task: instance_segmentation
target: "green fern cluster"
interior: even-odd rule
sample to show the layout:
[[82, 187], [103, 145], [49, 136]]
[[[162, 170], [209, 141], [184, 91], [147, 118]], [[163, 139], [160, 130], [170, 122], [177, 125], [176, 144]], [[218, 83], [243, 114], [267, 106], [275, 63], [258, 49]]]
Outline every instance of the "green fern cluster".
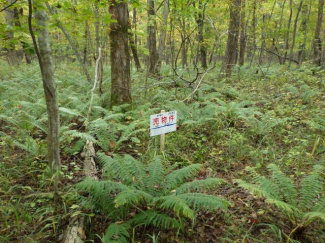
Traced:
[[253, 183], [249, 183], [242, 180], [235, 180], [239, 186], [250, 191], [250, 192], [258, 197], [264, 197], [267, 203], [273, 204], [283, 212], [292, 223], [295, 226], [302, 229], [316, 220], [320, 220], [325, 221], [325, 182], [324, 177], [325, 167], [318, 165], [314, 166], [313, 171], [308, 175], [304, 177], [299, 185], [297, 185], [274, 164], [269, 164], [268, 169], [271, 174], [269, 178], [259, 175], [252, 167], [247, 167], [246, 169], [249, 173]]
[[[215, 178], [210, 178], [203, 180], [193, 180], [202, 166], [199, 164], [193, 164], [176, 170], [177, 165], [165, 167], [160, 156], [156, 157], [147, 165], [127, 155], [123, 157], [118, 156], [111, 158], [102, 154], [98, 154], [99, 161], [103, 163], [104, 171], [103, 175], [105, 179], [104, 181], [96, 181], [91, 179], [87, 179], [79, 184], [78, 188], [89, 193], [88, 203], [96, 209], [108, 214], [119, 215], [119, 219], [128, 220], [125, 225], [135, 227], [141, 225], [151, 225], [155, 227], [168, 229], [175, 228], [182, 228], [184, 219], [194, 219], [196, 210], [207, 210], [226, 209], [229, 205], [228, 201], [217, 196], [200, 193], [201, 190], [215, 188], [225, 182], [221, 179]], [[120, 239], [125, 239], [128, 235], [125, 230], [120, 229], [121, 225], [114, 224], [109, 227], [105, 238], [105, 242], [112, 242], [116, 234], [120, 235]], [[129, 218], [128, 216], [131, 211], [136, 213], [135, 217]], [[116, 230], [118, 233], [111, 233]]]

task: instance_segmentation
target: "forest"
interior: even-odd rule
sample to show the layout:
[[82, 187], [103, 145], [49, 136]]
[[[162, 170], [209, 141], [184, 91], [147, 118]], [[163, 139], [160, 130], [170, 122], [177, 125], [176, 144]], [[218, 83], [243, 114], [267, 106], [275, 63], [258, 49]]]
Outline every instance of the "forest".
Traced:
[[325, 243], [325, 35], [324, 0], [64, 0], [0, 0], [0, 243], [87, 243], [214, 243]]

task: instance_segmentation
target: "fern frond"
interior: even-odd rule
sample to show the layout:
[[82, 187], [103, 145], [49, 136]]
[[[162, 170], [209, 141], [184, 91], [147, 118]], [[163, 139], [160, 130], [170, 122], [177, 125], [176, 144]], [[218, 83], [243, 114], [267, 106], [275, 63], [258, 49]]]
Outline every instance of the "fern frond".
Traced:
[[[86, 178], [85, 180], [77, 184], [77, 188], [80, 190], [84, 190], [89, 193], [96, 199], [100, 199], [103, 195], [107, 195], [108, 196], [110, 194], [127, 190], [131, 189], [127, 186], [119, 182], [109, 181], [98, 181], [90, 178]], [[105, 197], [102, 199], [105, 200]]]
[[306, 221], [307, 226], [309, 223], [316, 221], [315, 220], [319, 219], [323, 221], [325, 221], [325, 213], [323, 212], [318, 212], [312, 211], [314, 212], [309, 212], [304, 214], [303, 217], [304, 221], [305, 219]]
[[123, 182], [128, 185], [132, 182], [132, 175], [126, 170], [124, 161], [123, 157], [119, 156], [115, 156], [114, 158], [109, 157], [102, 153], [97, 153], [97, 157], [102, 164], [103, 164], [104, 170], [104, 174], [105, 178], [117, 179]]
[[205, 180], [196, 180], [189, 182], [186, 183], [176, 188], [175, 189], [177, 194], [179, 194], [192, 191], [197, 191], [201, 190], [208, 189], [216, 188], [225, 182], [223, 179], [215, 178], [209, 178]]
[[281, 199], [280, 189], [278, 185], [275, 183], [274, 183], [269, 179], [264, 176], [262, 176], [257, 173], [256, 172], [254, 168], [250, 167], [246, 167], [245, 169], [249, 174], [249, 175], [254, 183], [260, 185], [260, 188], [264, 188], [262, 189], [267, 192], [272, 196], [275, 198], [280, 199]]
[[178, 195], [181, 198], [186, 201], [186, 203], [190, 206], [194, 206], [196, 209], [201, 210], [209, 210], [226, 209], [229, 207], [230, 203], [225, 199], [212, 195], [208, 195], [200, 193], [187, 193]]
[[314, 169], [311, 174], [303, 179], [301, 183], [300, 198], [299, 206], [304, 210], [311, 208], [316, 200], [316, 198], [319, 194], [324, 192], [323, 182], [324, 180], [321, 175], [321, 171], [322, 172], [324, 168], [321, 166], [315, 166]]
[[297, 205], [297, 194], [298, 196], [297, 190], [294, 184], [290, 178], [283, 174], [275, 164], [269, 164], [267, 168], [268, 168], [268, 170], [272, 172], [272, 176], [271, 177], [276, 184], [278, 185], [280, 192], [283, 197], [282, 200], [287, 202], [292, 205]]
[[148, 210], [140, 213], [130, 220], [130, 223], [134, 225], [146, 225], [144, 226], [152, 225], [156, 227], [157, 227], [165, 229], [171, 229], [180, 228], [181, 224], [175, 219], [165, 214], [157, 212], [158, 211], [152, 210]]
[[266, 190], [259, 185], [251, 184], [247, 182], [240, 179], [237, 179], [233, 181], [239, 184], [238, 185], [238, 186], [243, 188], [247, 190], [251, 193], [258, 197], [272, 198], [272, 197], [269, 191]]
[[93, 141], [91, 142], [97, 143], [96, 139], [91, 135], [87, 133], [81, 132], [79, 132], [75, 130], [71, 130], [64, 132], [64, 135], [68, 135], [72, 137], [82, 138], [88, 140]]
[[194, 211], [188, 206], [185, 200], [184, 200], [180, 197], [176, 195], [172, 195], [168, 196], [160, 197], [157, 206], [162, 209], [166, 209], [173, 210], [177, 215], [181, 215], [191, 219], [193, 219], [195, 215]]
[[324, 194], [321, 196], [320, 197], [312, 208], [311, 211], [318, 211], [325, 212], [325, 194]]
[[135, 159], [131, 156], [127, 155], [124, 156], [125, 166], [126, 170], [132, 175], [133, 179], [133, 183], [138, 183], [140, 186], [142, 188], [145, 182], [146, 177], [145, 168], [144, 164], [139, 161]]
[[268, 188], [265, 188], [259, 185], [251, 184], [239, 179], [235, 180], [235, 182], [239, 184], [237, 185], [247, 190], [252, 194], [260, 198], [265, 198], [267, 203], [276, 205], [278, 208], [282, 210], [291, 218], [291, 215], [297, 213], [298, 209], [294, 206], [281, 200], [281, 199], [276, 198], [272, 195], [272, 191], [268, 191]]
[[164, 185], [164, 167], [162, 163], [161, 158], [160, 156], [156, 156], [149, 164], [147, 167], [147, 171], [149, 172], [149, 176], [146, 178], [145, 185], [149, 193], [155, 194], [156, 193], [159, 191], [160, 186]]
[[115, 224], [112, 224], [108, 227], [104, 236], [102, 240], [103, 243], [126, 243], [129, 241], [127, 240], [130, 236], [128, 231], [130, 228], [131, 227], [127, 224], [119, 224], [113, 223]]
[[78, 117], [82, 115], [77, 111], [76, 110], [63, 107], [59, 107], [59, 112], [60, 110], [62, 116], [62, 113], [65, 114]]
[[137, 205], [142, 203], [146, 204], [151, 202], [153, 199], [153, 197], [149, 194], [145, 192], [140, 190], [131, 189], [129, 190], [125, 190], [121, 192], [114, 198], [115, 207], [125, 206], [124, 205], [128, 206]]
[[295, 206], [291, 205], [290, 204], [277, 199], [271, 198], [266, 198], [266, 200], [265, 201], [270, 204], [274, 204], [274, 205], [285, 213], [286, 213], [289, 218], [292, 218], [293, 213], [294, 214], [298, 217], [299, 217], [300, 211]]
[[193, 164], [177, 170], [176, 170], [172, 172], [166, 176], [166, 187], [170, 189], [172, 189], [184, 182], [187, 178], [188, 179], [195, 177], [202, 166], [201, 164]]

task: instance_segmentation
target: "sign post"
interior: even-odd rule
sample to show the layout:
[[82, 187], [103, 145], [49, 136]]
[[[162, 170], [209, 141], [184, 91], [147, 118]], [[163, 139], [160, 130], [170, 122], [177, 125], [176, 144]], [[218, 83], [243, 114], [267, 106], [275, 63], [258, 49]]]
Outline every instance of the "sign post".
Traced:
[[150, 136], [153, 136], [160, 135], [160, 151], [164, 153], [165, 147], [165, 133], [176, 131], [177, 115], [177, 111], [164, 112], [166, 111], [161, 109], [161, 113], [153, 115], [150, 116]]
[[[163, 153], [165, 149], [165, 133], [162, 133], [160, 136], [160, 149], [161, 153]], [[161, 113], [165, 113], [165, 110], [161, 110]]]

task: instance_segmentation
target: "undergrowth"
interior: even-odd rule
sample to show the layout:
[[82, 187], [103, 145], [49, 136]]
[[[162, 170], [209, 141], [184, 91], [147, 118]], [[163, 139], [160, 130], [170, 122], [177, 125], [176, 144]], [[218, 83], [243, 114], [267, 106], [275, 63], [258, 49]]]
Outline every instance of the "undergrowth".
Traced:
[[[181, 168], [195, 164], [200, 164], [204, 175], [210, 177], [222, 177], [226, 179], [247, 179], [247, 175], [243, 172], [246, 166], [254, 167], [258, 173], [263, 174], [270, 163], [279, 166], [284, 173], [289, 173], [298, 181], [311, 171], [314, 165], [325, 165], [324, 155], [325, 151], [324, 97], [325, 87], [324, 72], [306, 64], [297, 70], [289, 70], [281, 66], [263, 67], [263, 73], [255, 74], [255, 68], [243, 68], [230, 79], [217, 80], [217, 72], [208, 73], [196, 93], [189, 99], [183, 101], [194, 89], [178, 79], [177, 85], [170, 82], [171, 71], [167, 68], [162, 71], [161, 86], [154, 84], [158, 81], [149, 77], [147, 92], [143, 86], [143, 75], [133, 70], [133, 104], [109, 109], [109, 101], [110, 69], [104, 68], [103, 96], [96, 93], [90, 118], [86, 120], [91, 88], [77, 67], [57, 64], [56, 79], [61, 119], [60, 141], [63, 167], [62, 174], [64, 179], [60, 185], [62, 192], [82, 178], [82, 159], [80, 155], [87, 139], [94, 142], [96, 150], [111, 156], [126, 154], [143, 161], [150, 161], [158, 152], [159, 139], [149, 137], [149, 115], [159, 113], [161, 109], [178, 111], [178, 123], [177, 132], [166, 135], [166, 146], [165, 157], [171, 164], [178, 163]], [[68, 217], [76, 211], [68, 208], [77, 203], [75, 191], [71, 190], [68, 194], [63, 193], [66, 213], [61, 221], [60, 214], [52, 209], [51, 198], [52, 175], [48, 171], [46, 159], [46, 110], [39, 70], [36, 65], [11, 69], [4, 64], [0, 69], [0, 151], [0, 240], [4, 242], [15, 240], [36, 242], [45, 235], [60, 235]], [[235, 235], [226, 235], [231, 231], [223, 230], [224, 238], [236, 239]], [[42, 219], [32, 227], [35, 218]]]

